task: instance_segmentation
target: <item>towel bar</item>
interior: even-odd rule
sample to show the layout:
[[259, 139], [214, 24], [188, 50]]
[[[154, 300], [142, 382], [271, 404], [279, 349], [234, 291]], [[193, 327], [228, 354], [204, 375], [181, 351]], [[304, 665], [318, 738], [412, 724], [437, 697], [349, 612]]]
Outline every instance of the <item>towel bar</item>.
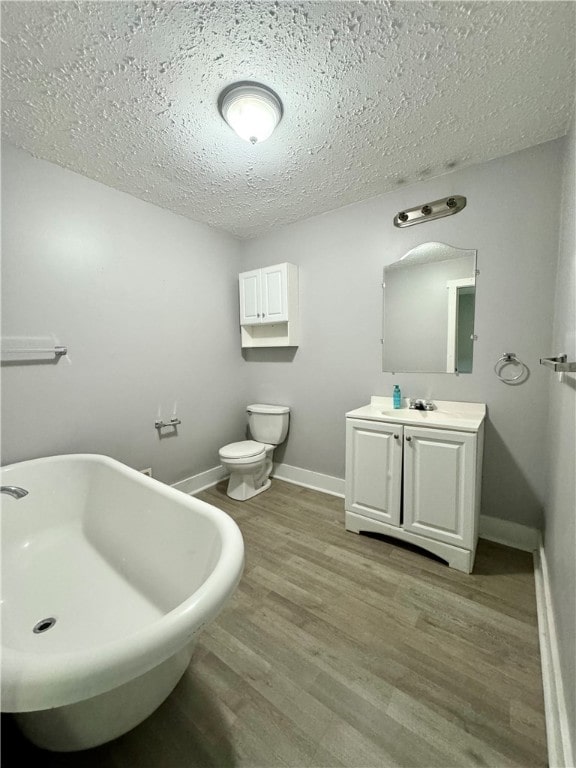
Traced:
[[555, 372], [576, 372], [576, 362], [567, 362], [567, 354], [562, 354], [555, 357], [546, 357], [540, 359], [540, 364], [550, 368]]
[[68, 355], [68, 348], [59, 344], [52, 347], [33, 347], [19, 346], [11, 347], [9, 341], [3, 340], [1, 348], [1, 357], [3, 361], [12, 361], [11, 355], [23, 356], [48, 355], [52, 354], [57, 358]]

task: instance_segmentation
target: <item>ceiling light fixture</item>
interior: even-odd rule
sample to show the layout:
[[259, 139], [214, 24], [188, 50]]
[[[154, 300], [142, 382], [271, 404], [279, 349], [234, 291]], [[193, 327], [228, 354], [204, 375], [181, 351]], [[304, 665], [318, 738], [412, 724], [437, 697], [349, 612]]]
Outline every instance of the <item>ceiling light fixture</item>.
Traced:
[[231, 85], [222, 92], [218, 100], [218, 105], [221, 116], [228, 124], [241, 138], [254, 144], [264, 141], [270, 136], [280, 121], [283, 113], [282, 103], [278, 96], [269, 88], [258, 83], [248, 82], [239, 82]]

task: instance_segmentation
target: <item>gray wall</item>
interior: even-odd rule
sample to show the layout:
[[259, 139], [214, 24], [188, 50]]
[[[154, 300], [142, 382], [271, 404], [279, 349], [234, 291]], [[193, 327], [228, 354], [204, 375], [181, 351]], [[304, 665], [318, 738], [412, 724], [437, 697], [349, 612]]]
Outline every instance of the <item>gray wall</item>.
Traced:
[[[548, 567], [569, 722], [571, 727], [572, 752], [576, 756], [576, 480], [576, 374], [554, 374], [548, 371], [548, 380], [550, 403], [547, 459], [549, 468], [548, 496], [545, 507], [545, 550]], [[576, 361], [576, 231], [575, 227], [576, 209], [576, 131], [574, 123], [567, 139], [564, 160], [564, 178], [560, 245], [555, 300], [554, 331], [551, 354], [566, 352], [570, 361]]]
[[[300, 265], [301, 343], [295, 353], [278, 350], [253, 350], [245, 353], [251, 396], [255, 399], [292, 405], [291, 434], [277, 456], [285, 463], [343, 478], [344, 474], [344, 412], [366, 403], [371, 395], [391, 395], [394, 382], [400, 383], [404, 396], [486, 402], [489, 410], [484, 461], [483, 513], [529, 525], [539, 525], [545, 494], [545, 463], [544, 459], [549, 373], [538, 362], [552, 345], [551, 313], [558, 235], [562, 143], [558, 140], [478, 166], [471, 167], [285, 227], [269, 235], [243, 244], [242, 264], [245, 269], [286, 261]], [[477, 314], [473, 373], [460, 376], [445, 374], [393, 374], [381, 372], [381, 284], [383, 267], [424, 241], [438, 241], [478, 250]], [[397, 211], [452, 194], [467, 195], [468, 207], [457, 215], [399, 230], [391, 222]], [[530, 378], [520, 386], [506, 386], [496, 378], [492, 367], [504, 351], [514, 351], [530, 368]]]
[[[69, 359], [52, 364], [4, 366], [3, 462], [62, 452], [89, 451], [107, 453], [137, 467], [152, 465], [156, 476], [169, 483], [216, 465], [218, 446], [244, 436], [244, 405], [249, 401], [287, 403], [293, 407], [289, 438], [276, 456], [287, 463], [338, 477], [344, 477], [344, 412], [368, 401], [371, 394], [391, 394], [393, 383], [399, 382], [405, 396], [487, 402], [489, 410], [484, 467], [483, 513], [537, 526], [545, 495], [545, 463], [543, 459], [549, 374], [537, 361], [553, 347], [551, 323], [563, 143], [557, 141], [425, 182], [283, 228], [265, 237], [239, 244], [226, 236], [4, 145], [3, 335], [53, 334], [70, 348]], [[381, 268], [428, 239], [478, 250], [476, 342], [472, 375], [381, 373]], [[237, 318], [237, 274], [239, 270], [288, 260], [300, 265], [301, 343], [297, 350], [253, 350], [240, 354]], [[396, 211], [453, 193], [467, 194], [469, 207], [456, 216], [400, 230], [391, 225]], [[491, 368], [503, 351], [515, 351], [530, 367], [529, 381], [515, 388], [498, 382]], [[159, 440], [152, 423], [158, 414], [169, 418], [176, 401], [183, 423], [177, 437]]]
[[[218, 447], [236, 438], [243, 428], [245, 399], [237, 316], [238, 243], [233, 238], [31, 156], [3, 143], [3, 201], [2, 232], [3, 336], [52, 335], [69, 347], [69, 358], [53, 363], [3, 365], [3, 398], [2, 431], [3, 464], [50, 454], [85, 451], [107, 454], [137, 468], [152, 466], [155, 477], [170, 483], [218, 465]], [[175, 404], [182, 423], [177, 436], [160, 439], [153, 423], [158, 415], [169, 419]]]

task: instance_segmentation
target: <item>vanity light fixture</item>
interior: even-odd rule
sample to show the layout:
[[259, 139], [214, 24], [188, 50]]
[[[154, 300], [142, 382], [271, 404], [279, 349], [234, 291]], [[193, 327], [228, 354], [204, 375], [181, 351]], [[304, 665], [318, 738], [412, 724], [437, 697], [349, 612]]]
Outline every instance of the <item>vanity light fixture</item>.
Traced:
[[283, 111], [282, 102], [275, 92], [266, 86], [258, 83], [245, 81], [232, 84], [222, 91], [218, 100], [218, 107], [221, 115], [231, 128], [243, 139], [253, 144], [266, 140], [272, 133], [282, 118]]
[[431, 220], [458, 213], [466, 206], [466, 197], [458, 195], [454, 195], [449, 197], [438, 200], [432, 202], [399, 212], [394, 218], [394, 226], [399, 227], [405, 227]]

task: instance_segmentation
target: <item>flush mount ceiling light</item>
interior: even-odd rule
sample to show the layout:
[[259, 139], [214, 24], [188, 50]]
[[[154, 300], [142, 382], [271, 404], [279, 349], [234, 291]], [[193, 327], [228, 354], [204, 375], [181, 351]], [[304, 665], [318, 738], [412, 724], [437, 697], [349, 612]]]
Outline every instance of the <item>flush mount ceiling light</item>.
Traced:
[[269, 88], [261, 84], [250, 82], [239, 82], [229, 86], [221, 93], [218, 102], [219, 111], [223, 118], [228, 124], [241, 138], [254, 144], [264, 141], [270, 136], [280, 121], [283, 113], [282, 103], [277, 95]]

